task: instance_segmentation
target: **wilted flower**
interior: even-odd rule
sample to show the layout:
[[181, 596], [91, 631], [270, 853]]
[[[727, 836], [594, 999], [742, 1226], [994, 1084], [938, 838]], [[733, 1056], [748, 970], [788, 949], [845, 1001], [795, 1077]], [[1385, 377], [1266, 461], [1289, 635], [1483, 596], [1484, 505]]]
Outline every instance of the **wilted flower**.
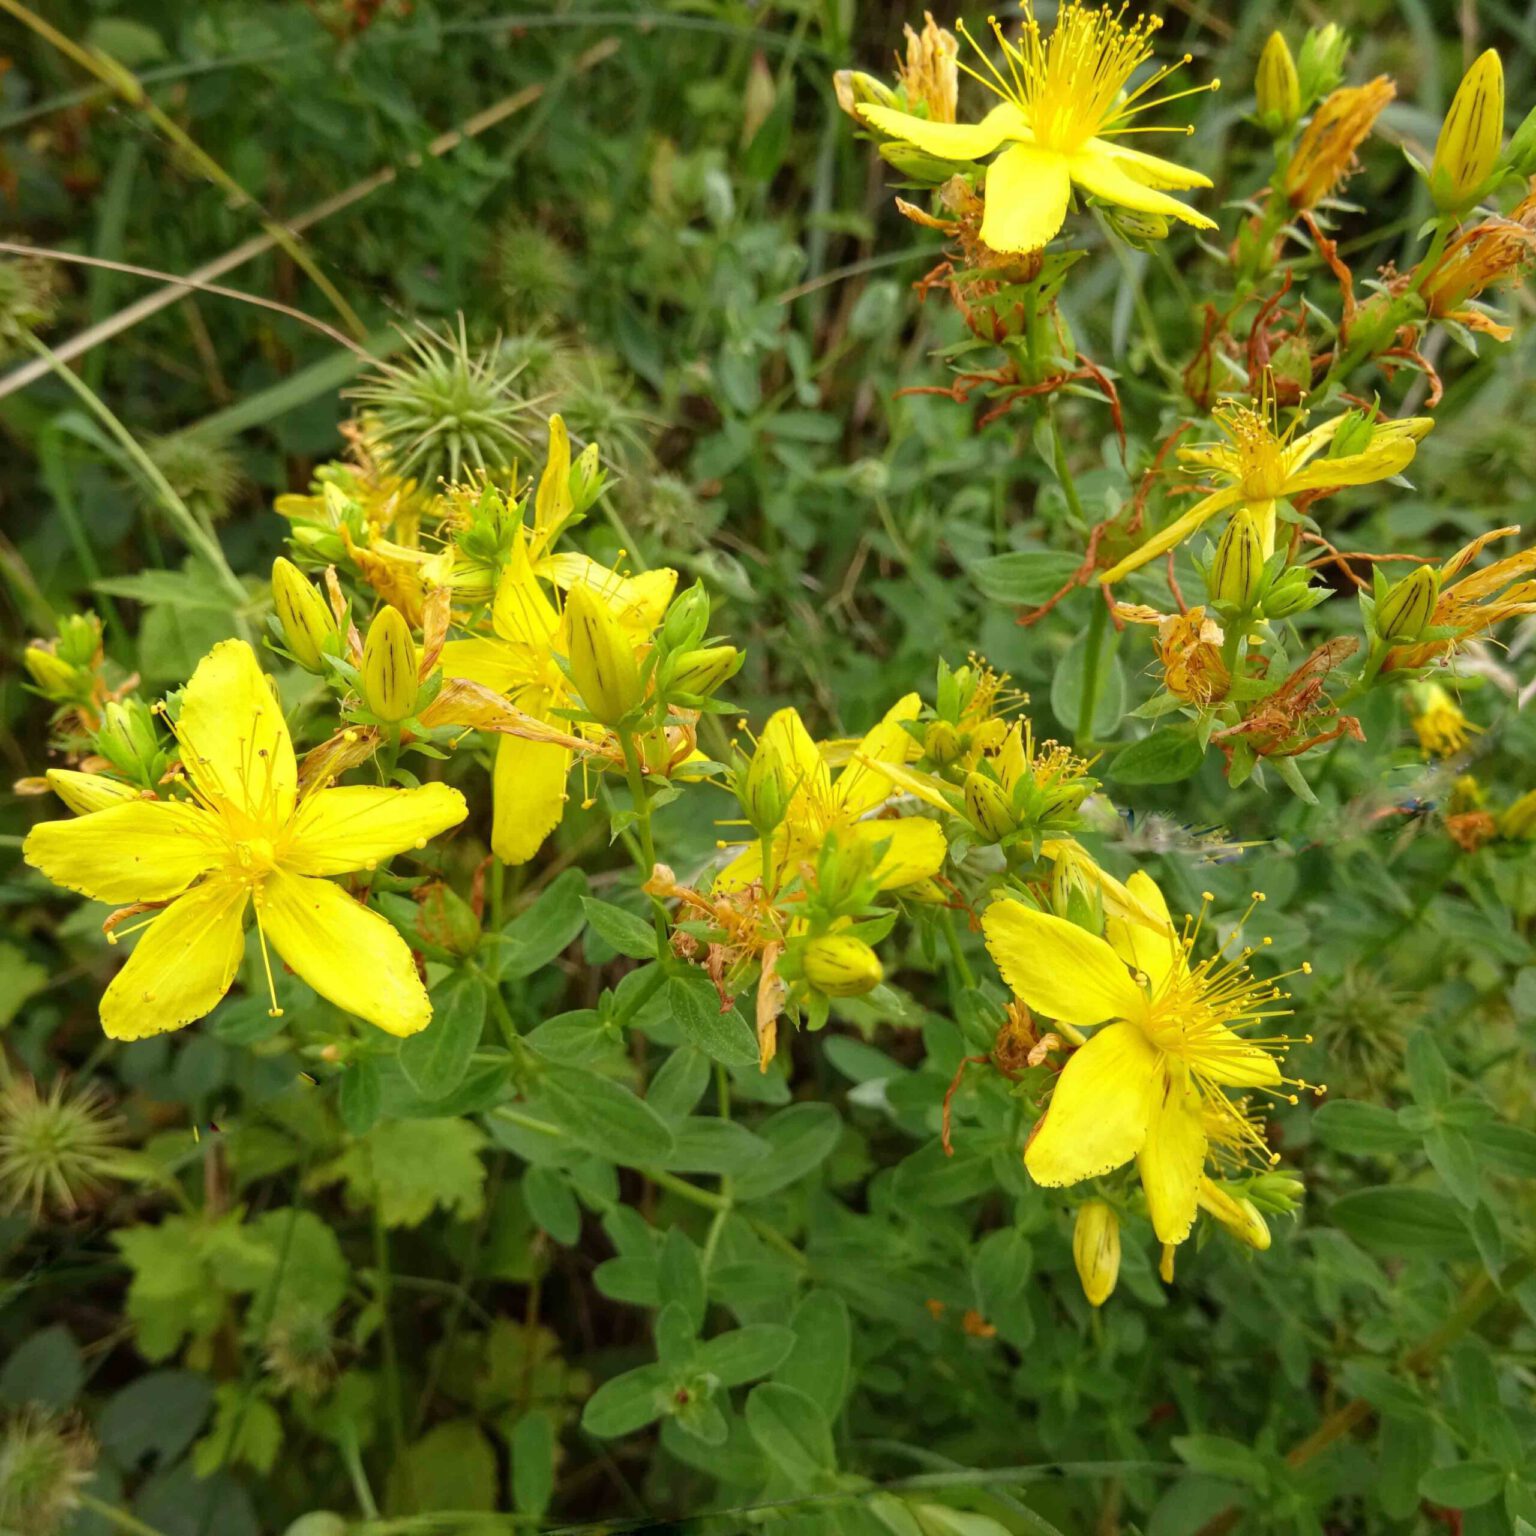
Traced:
[[1416, 272], [1402, 281], [1409, 286], [1415, 285], [1431, 317], [1455, 322], [1503, 341], [1510, 338], [1513, 329], [1495, 320], [1476, 300], [1486, 291], [1521, 280], [1536, 260], [1536, 193], [1531, 193], [1507, 216], [1493, 216], [1455, 235], [1420, 282]]
[[925, 12], [925, 24], [921, 34], [908, 25], [903, 28], [906, 45], [905, 59], [898, 62], [897, 79], [909, 109], [925, 108], [930, 122], [955, 123], [958, 94], [958, 44], [954, 34], [938, 25], [930, 12]]
[[1116, 604], [1115, 612], [1119, 617], [1135, 623], [1157, 625], [1154, 647], [1163, 669], [1163, 682], [1169, 693], [1186, 702], [1203, 708], [1225, 699], [1231, 685], [1230, 672], [1223, 655], [1225, 633], [1221, 625], [1199, 605], [1179, 614], [1165, 614], [1145, 605]]
[[1391, 78], [1380, 76], [1365, 85], [1335, 89], [1320, 105], [1301, 137], [1287, 167], [1283, 186], [1292, 209], [1310, 210], [1334, 193], [1355, 167], [1355, 151], [1369, 134], [1378, 116], [1397, 93]]

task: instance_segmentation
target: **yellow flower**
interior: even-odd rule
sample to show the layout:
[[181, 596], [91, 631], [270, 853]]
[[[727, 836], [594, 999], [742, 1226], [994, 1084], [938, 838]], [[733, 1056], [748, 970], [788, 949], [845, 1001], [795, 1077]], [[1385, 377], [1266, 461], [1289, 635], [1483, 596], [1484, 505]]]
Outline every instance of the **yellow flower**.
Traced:
[[1007, 146], [987, 170], [981, 240], [996, 252], [1032, 252], [1044, 246], [1063, 226], [1074, 186], [1110, 205], [1179, 219], [1199, 229], [1215, 228], [1214, 222], [1161, 190], [1210, 187], [1206, 176], [1116, 142], [1134, 116], [1192, 91], [1148, 101], [1142, 99], [1180, 66], [1163, 66], [1133, 91], [1124, 90], [1131, 77], [1152, 55], [1151, 38], [1161, 21], [1151, 17], [1126, 26], [1123, 10], [1085, 8], [1079, 0], [1068, 0], [1060, 7], [1051, 37], [1044, 37], [1027, 0], [1020, 40], [1010, 44], [995, 21], [992, 26], [1005, 58], [1001, 72], [962, 28], [958, 28], [981, 56], [986, 75], [961, 65], [1001, 100], [978, 124], [938, 122], [880, 105], [864, 104], [860, 113], [872, 127], [941, 160], [973, 161]]
[[1499, 831], [1503, 837], [1513, 840], [1530, 840], [1536, 836], [1536, 788], [1526, 792], [1505, 809], [1499, 820]]
[[1395, 85], [1387, 76], [1380, 76], [1362, 86], [1337, 88], [1323, 101], [1306, 128], [1287, 167], [1283, 181], [1290, 205], [1296, 210], [1310, 210], [1333, 193], [1353, 169], [1355, 151], [1370, 132], [1379, 114], [1395, 96]]
[[[561, 513], [555, 497], [546, 506], [541, 494], [533, 530], [519, 530], [496, 592], [491, 615], [493, 635], [449, 642], [442, 649], [443, 676], [487, 687], [527, 714], [547, 723], [573, 702], [571, 681], [555, 658], [570, 655], [568, 610], [558, 610], [543, 584], [567, 590], [580, 587], [599, 598], [637, 648], [648, 641], [671, 598], [677, 574], [668, 568], [626, 578], [578, 554], [545, 554], [544, 545], [558, 529]], [[572, 749], [564, 743], [499, 734], [493, 776], [492, 850], [507, 864], [520, 864], [532, 858], [563, 817]]]
[[1524, 579], [1536, 571], [1536, 548], [1530, 548], [1481, 568], [1469, 575], [1461, 575], [1489, 542], [1520, 533], [1519, 526], [1509, 526], [1482, 534], [1456, 553], [1438, 572], [1438, 594], [1426, 628], [1455, 631], [1447, 637], [1394, 648], [1385, 658], [1384, 671], [1418, 668], [1457, 650], [1461, 645], [1506, 618], [1536, 613], [1536, 579]]
[[1336, 457], [1319, 458], [1345, 423], [1358, 424], [1360, 417], [1347, 412], [1297, 436], [1300, 417], [1283, 433], [1278, 430], [1272, 407], [1261, 401], [1259, 409], [1233, 403], [1221, 403], [1212, 414], [1226, 441], [1179, 449], [1179, 458], [1188, 468], [1212, 473], [1227, 484], [1202, 499], [1099, 578], [1106, 584], [1114, 583], [1191, 537], [1211, 516], [1238, 505], [1248, 505], [1258, 524], [1265, 559], [1275, 551], [1276, 503], [1303, 493], [1377, 482], [1402, 472], [1414, 457], [1417, 445], [1434, 424], [1430, 417], [1371, 422], [1363, 447]]
[[1285, 996], [1275, 981], [1258, 981], [1247, 968], [1248, 948], [1232, 961], [1217, 955], [1192, 964], [1186, 954], [1195, 934], [1175, 931], [1155, 882], [1139, 871], [1126, 884], [1143, 908], [1159, 912], [1160, 927], [1110, 918], [1107, 940], [1009, 898], [993, 903], [982, 918], [987, 944], [1006, 982], [1026, 1006], [1074, 1028], [1102, 1026], [1067, 1060], [1047, 1110], [1025, 1149], [1025, 1165], [1037, 1183], [1055, 1188], [1102, 1175], [1136, 1158], [1158, 1240], [1173, 1245], [1186, 1239], [1195, 1219], [1211, 1135], [1206, 1120], [1216, 1120], [1222, 1135], [1269, 1159], [1258, 1131], [1224, 1088], [1278, 1090], [1284, 1081], [1276, 1058], [1286, 1040], [1246, 1038], [1238, 1032], [1288, 1011], [1272, 1006]]
[[[917, 752], [917, 744], [904, 728], [904, 722], [916, 720], [921, 705], [917, 695], [911, 693], [898, 702], [856, 747], [851, 760], [834, 776], [795, 708], [773, 714], [761, 734], [758, 750], [777, 763], [779, 779], [792, 788], [773, 842], [773, 861], [780, 874], [803, 861], [810, 862], [831, 835], [841, 842], [886, 847], [872, 873], [882, 890], [910, 887], [932, 878], [942, 866], [947, 845], [938, 823], [923, 817], [868, 818], [894, 791], [887, 767], [901, 764]], [[719, 875], [716, 888], [729, 889], [746, 885], [763, 877], [762, 845], [753, 843], [743, 850]]]
[[1426, 754], [1444, 758], [1458, 754], [1465, 748], [1471, 735], [1479, 730], [1467, 718], [1457, 703], [1444, 688], [1432, 682], [1418, 692], [1417, 711], [1411, 723]]
[[58, 884], [101, 902], [162, 906], [101, 1001], [101, 1020], [107, 1036], [130, 1041], [181, 1027], [209, 1013], [232, 984], [245, 952], [243, 914], [253, 905], [265, 964], [267, 941], [304, 981], [339, 1007], [400, 1036], [425, 1028], [432, 1009], [406, 943], [386, 920], [324, 877], [371, 867], [460, 822], [467, 812], [460, 793], [439, 783], [406, 790], [363, 785], [298, 792], [294, 750], [280, 707], [248, 643], [230, 640], [214, 646], [187, 683], [176, 728], [189, 799], [133, 800], [33, 828], [23, 847], [26, 860]]

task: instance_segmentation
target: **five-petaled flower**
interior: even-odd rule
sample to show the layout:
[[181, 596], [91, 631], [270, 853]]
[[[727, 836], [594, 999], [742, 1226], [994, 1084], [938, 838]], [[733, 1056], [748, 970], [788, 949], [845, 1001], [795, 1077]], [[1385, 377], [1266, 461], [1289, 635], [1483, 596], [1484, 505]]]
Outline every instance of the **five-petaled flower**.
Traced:
[[394, 1035], [410, 1035], [427, 1026], [433, 1010], [407, 945], [390, 923], [325, 877], [370, 868], [460, 822], [468, 809], [459, 791], [438, 783], [403, 790], [375, 786], [317, 787], [301, 795], [293, 746], [280, 706], [248, 643], [231, 639], [217, 644], [199, 664], [184, 690], [176, 729], [188, 798], [132, 799], [33, 828], [23, 845], [26, 860], [58, 884], [105, 903], [156, 909], [128, 962], [103, 994], [100, 1011], [104, 1031], [114, 1039], [135, 1040], [181, 1027], [211, 1012], [232, 984], [245, 953], [244, 914], [253, 907], [270, 986], [268, 944], [315, 992]]
[[957, 28], [976, 49], [987, 73], [960, 66], [1001, 99], [978, 124], [943, 122], [869, 103], [859, 109], [868, 125], [941, 160], [973, 161], [1004, 149], [987, 169], [981, 239], [996, 252], [1017, 253], [1037, 251], [1059, 232], [1064, 222], [1074, 186], [1106, 203], [1131, 210], [1174, 218], [1200, 229], [1215, 228], [1214, 222], [1166, 192], [1212, 186], [1204, 174], [1116, 142], [1132, 128], [1129, 120], [1149, 109], [1216, 84], [1149, 101], [1146, 95], [1189, 59], [1158, 69], [1136, 89], [1125, 91], [1130, 78], [1152, 56], [1151, 39], [1161, 21], [1151, 17], [1126, 26], [1123, 9], [1086, 8], [1077, 0], [1069, 0], [1059, 9], [1052, 34], [1045, 38], [1027, 0], [1019, 42], [1009, 42], [996, 22], [991, 23], [1004, 58], [1000, 71], [961, 26]]

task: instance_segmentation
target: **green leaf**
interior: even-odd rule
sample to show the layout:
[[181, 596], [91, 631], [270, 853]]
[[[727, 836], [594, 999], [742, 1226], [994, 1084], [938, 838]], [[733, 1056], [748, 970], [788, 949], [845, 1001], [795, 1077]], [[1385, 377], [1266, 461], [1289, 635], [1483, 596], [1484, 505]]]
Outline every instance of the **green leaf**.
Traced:
[[575, 940], [585, 925], [586, 916], [582, 903], [587, 887], [586, 875], [579, 870], [570, 869], [555, 878], [532, 905], [506, 925], [498, 937], [501, 949], [500, 977], [504, 980], [514, 980], [533, 975], [551, 962]]
[[1471, 1140], [1460, 1131], [1448, 1126], [1437, 1126], [1425, 1134], [1424, 1147], [1431, 1163], [1454, 1197], [1468, 1210], [1475, 1208], [1480, 1200], [1480, 1171], [1478, 1158]]
[[670, 1172], [715, 1174], [735, 1177], [744, 1174], [772, 1155], [770, 1145], [739, 1122], [699, 1116], [673, 1123], [674, 1150], [660, 1165]]
[[432, 993], [433, 1016], [425, 1029], [401, 1042], [398, 1061], [406, 1077], [425, 1099], [442, 1099], [459, 1086], [481, 1041], [487, 1004], [485, 989], [477, 975], [461, 970]]
[[55, 1325], [32, 1334], [14, 1348], [0, 1370], [0, 1401], [19, 1408], [31, 1403], [57, 1410], [69, 1408], [84, 1383], [84, 1372], [79, 1347], [66, 1327]]
[[657, 954], [657, 937], [654, 927], [644, 919], [618, 906], [589, 897], [582, 897], [582, 904], [588, 924], [618, 954], [640, 959], [655, 959]]
[[1456, 1509], [1477, 1508], [1495, 1498], [1503, 1489], [1508, 1474], [1494, 1462], [1470, 1461], [1444, 1467], [1432, 1468], [1424, 1472], [1418, 1483], [1420, 1495], [1430, 1501]]
[[518, 1421], [510, 1439], [511, 1461], [511, 1478], [514, 1507], [519, 1513], [539, 1517], [546, 1513], [553, 1496], [555, 1440], [553, 1422], [545, 1412], [534, 1411], [526, 1414]]
[[1505, 1122], [1491, 1122], [1467, 1128], [1466, 1134], [1486, 1160], [1501, 1172], [1517, 1178], [1536, 1179], [1536, 1132]]
[[[392, 1502], [423, 1510], [441, 1509], [491, 1511], [498, 1507], [495, 1451], [474, 1419], [460, 1418], [438, 1424], [405, 1451], [405, 1467], [396, 1467], [391, 1480]], [[411, 1500], [409, 1506], [402, 1504], [401, 1493]]]
[[1182, 727], [1167, 727], [1153, 732], [1146, 737], [1134, 742], [1111, 758], [1106, 772], [1111, 779], [1126, 785], [1157, 785], [1174, 783], [1190, 777], [1200, 768], [1205, 752], [1193, 731]]
[[690, 978], [674, 977], [667, 983], [667, 997], [673, 1015], [690, 1043], [711, 1058], [728, 1066], [755, 1066], [758, 1061], [758, 1048], [754, 1034], [739, 1012], [733, 1009], [722, 1012], [717, 994], [708, 979], [696, 974]]
[[621, 1165], [640, 1166], [664, 1162], [674, 1150], [673, 1132], [650, 1106], [620, 1085], [584, 1067], [546, 1061], [537, 1086], [537, 1100], [551, 1119], [566, 1133], [589, 1150]]
[[794, 1388], [817, 1403], [830, 1423], [840, 1412], [848, 1390], [851, 1367], [852, 1336], [848, 1305], [840, 1294], [825, 1288], [810, 1291], [797, 1306], [789, 1323], [795, 1342], [788, 1356], [775, 1372], [775, 1380]]
[[1367, 1188], [1347, 1194], [1333, 1202], [1328, 1216], [1337, 1227], [1369, 1249], [1392, 1255], [1422, 1255], [1446, 1258], [1475, 1258], [1478, 1252], [1457, 1205], [1449, 1197], [1430, 1190], [1411, 1188]]
[[704, 1343], [697, 1355], [697, 1367], [713, 1373], [725, 1387], [741, 1385], [769, 1374], [785, 1360], [797, 1341], [793, 1329], [771, 1324], [749, 1324], [741, 1328], [711, 1339]]
[[983, 559], [969, 566], [967, 572], [983, 596], [992, 601], [1012, 606], [1037, 607], [1045, 602], [1064, 586], [1082, 564], [1081, 557], [1070, 552], [1047, 550], [1013, 551]]
[[[1105, 739], [1113, 733], [1125, 711], [1126, 689], [1124, 672], [1115, 653], [1118, 645], [1118, 636], [1111, 634], [1106, 637], [1101, 649], [1098, 671], [1098, 689], [1093, 721], [1093, 734], [1096, 739]], [[1070, 739], [1076, 733], [1086, 678], [1086, 647], [1079, 643], [1074, 645], [1061, 657], [1052, 674], [1050, 701], [1053, 712]]]
[[1265, 1458], [1245, 1444], [1222, 1436], [1201, 1434], [1174, 1437], [1171, 1442], [1174, 1450], [1185, 1463], [1199, 1472], [1232, 1480], [1257, 1490], [1263, 1490], [1270, 1478]]
[[558, 1243], [564, 1246], [572, 1246], [580, 1236], [581, 1218], [579, 1206], [563, 1174], [551, 1168], [532, 1166], [527, 1169], [522, 1181], [522, 1193], [529, 1217]]
[[667, 1374], [659, 1364], [651, 1363], [624, 1373], [602, 1384], [587, 1401], [581, 1419], [583, 1430], [600, 1438], [613, 1438], [632, 1433], [659, 1418], [666, 1410]]
[[480, 1213], [485, 1173], [479, 1154], [487, 1139], [475, 1123], [457, 1118], [399, 1120], [381, 1124], [347, 1149], [329, 1170], [329, 1178], [344, 1178], [352, 1205], [362, 1210], [376, 1204], [382, 1220], [387, 1227], [418, 1226], [440, 1207], [457, 1220], [469, 1220]]
[[1441, 1108], [1451, 1097], [1451, 1084], [1448, 1068], [1431, 1031], [1421, 1028], [1410, 1034], [1406, 1045], [1405, 1064], [1413, 1096], [1420, 1105], [1433, 1109]]
[[199, 1478], [207, 1478], [222, 1466], [244, 1463], [263, 1477], [272, 1470], [283, 1439], [282, 1421], [273, 1405], [258, 1390], [245, 1388], [238, 1380], [221, 1384], [215, 1391], [215, 1418], [209, 1433], [195, 1448], [191, 1463]]
[[1331, 1148], [1356, 1155], [1389, 1155], [1401, 1152], [1413, 1146], [1417, 1138], [1403, 1127], [1394, 1113], [1380, 1105], [1353, 1100], [1331, 1099], [1319, 1106], [1312, 1116], [1312, 1126], [1319, 1138]]
[[705, 1277], [699, 1250], [680, 1228], [674, 1226], [668, 1233], [663, 1243], [659, 1260], [658, 1281], [660, 1293], [670, 1303], [679, 1305], [684, 1309], [695, 1333], [702, 1327], [707, 1306]]
[[780, 1382], [764, 1382], [752, 1390], [744, 1406], [748, 1429], [764, 1454], [796, 1492], [825, 1486], [836, 1467], [836, 1453], [829, 1421], [818, 1404], [803, 1393]]
[[133, 1467], [152, 1455], [155, 1465], [166, 1467], [178, 1460], [203, 1426], [213, 1402], [213, 1385], [206, 1377], [187, 1370], [158, 1370], [139, 1377], [117, 1392], [99, 1413], [95, 1427], [102, 1446], [124, 1467]]
[[809, 1174], [829, 1157], [842, 1134], [842, 1120], [831, 1104], [809, 1102], [791, 1105], [770, 1116], [757, 1127], [757, 1134], [770, 1148], [768, 1157], [750, 1169], [737, 1180], [734, 1193], [738, 1200], [751, 1201], [775, 1193]]
[[373, 1059], [365, 1057], [354, 1062], [342, 1073], [338, 1087], [338, 1110], [343, 1126], [354, 1137], [365, 1136], [378, 1120], [381, 1110], [381, 1093], [379, 1067]]

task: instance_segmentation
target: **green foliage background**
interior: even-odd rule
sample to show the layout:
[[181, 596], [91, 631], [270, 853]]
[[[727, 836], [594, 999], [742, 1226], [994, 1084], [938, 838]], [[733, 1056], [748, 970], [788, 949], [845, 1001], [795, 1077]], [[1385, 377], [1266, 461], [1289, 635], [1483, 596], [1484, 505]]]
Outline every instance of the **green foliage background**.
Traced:
[[[10, 858], [37, 803], [4, 797], [0, 1017], [9, 1071], [104, 1085], [121, 1104], [144, 1164], [106, 1203], [71, 1221], [1, 1221], [0, 1400], [77, 1412], [101, 1447], [89, 1510], [70, 1529], [247, 1534], [334, 1509], [293, 1533], [517, 1528], [779, 1505], [759, 1517], [802, 1532], [1504, 1532], [1536, 1526], [1532, 868], [1524, 851], [1457, 849], [1396, 701], [1379, 695], [1363, 717], [1369, 741], [1328, 758], [1312, 808], [1278, 790], [1229, 792], [1214, 760], [1180, 786], [1113, 786], [1133, 818], [1104, 835], [1105, 863], [1150, 865], [1177, 902], [1263, 888], [1277, 951], [1311, 959], [1301, 1069], [1333, 1092], [1278, 1119], [1280, 1144], [1308, 1181], [1308, 1206], [1262, 1256], [1219, 1241], [1181, 1254], [1177, 1285], [1159, 1283], [1150, 1231], [1128, 1231], [1119, 1293], [1096, 1315], [1079, 1294], [1062, 1200], [1025, 1181], [1009, 1084], [973, 1070], [956, 1099], [956, 1157], [942, 1155], [938, 1114], [962, 1057], [988, 1047], [997, 992], [963, 986], [932, 946], [913, 945], [894, 1009], [850, 1002], [827, 1033], [793, 1043], [791, 1071], [758, 1077], [748, 1044], [691, 1037], [672, 993], [639, 1005], [621, 926], [582, 899], [634, 904], [596, 816], [568, 818], [557, 847], [504, 892], [502, 995], [560, 1072], [523, 1122], [490, 1112], [500, 1081], [393, 1057], [353, 1099], [248, 997], [184, 1033], [127, 1047], [101, 1041], [94, 1010], [108, 960], [96, 909], [80, 910]], [[56, 3], [45, 14], [64, 34], [108, 49], [260, 206], [239, 206], [55, 49], [0, 14], [0, 204], [11, 239], [182, 274], [390, 167], [393, 177], [307, 230], [308, 250], [384, 352], [408, 318], [467, 326], [621, 471], [600, 556], [627, 546], [707, 579], [748, 662], [732, 693], [752, 720], [794, 701], [823, 736], [852, 730], [974, 648], [1028, 689], [1042, 733], [1072, 734], [1083, 605], [1028, 631], [1015, 621], [1077, 562], [1069, 515], [1026, 412], [973, 432], [970, 408], [896, 389], [941, 380], [955, 319], [908, 286], [939, 258], [937, 239], [894, 216], [883, 168], [833, 103], [834, 67], [883, 68], [907, 15], [850, 0], [505, 13], [488, 4]], [[269, 503], [338, 451], [353, 355], [282, 312], [198, 293], [120, 332], [76, 363], [187, 498], [204, 497], [256, 611], [284, 530]], [[133, 582], [183, 557], [137, 470], [53, 378], [0, 397], [4, 652], [94, 603], [114, 661], [163, 689], [232, 628], [228, 603]], [[1531, 520], [1531, 305], [1522, 295], [1512, 344], [1442, 357], [1448, 395], [1407, 489], [1353, 495], [1341, 525], [1357, 548], [1448, 551], [1488, 527]], [[1503, 50], [1513, 121], [1536, 99], [1531, 8], [1353, 0], [1329, 13], [1358, 37], [1350, 78], [1397, 77], [1383, 137], [1430, 143], [1463, 63], [1464, 25]], [[1097, 249], [1062, 300], [1079, 342], [1145, 408], [1198, 337], [1197, 292], [1172, 253]], [[1242, 118], [1254, 59], [1282, 9], [1259, 4], [1174, 11], [1161, 43], [1230, 85], [1198, 110], [1188, 154], [1217, 180], [1208, 208], [1264, 179], [1266, 146]], [[1401, 257], [1428, 204], [1403, 157], [1378, 139], [1352, 188], [1351, 261], [1368, 270]], [[1506, 800], [1536, 785], [1536, 727], [1490, 693], [1470, 693], [1481, 778]], [[53, 345], [155, 289], [153, 278], [60, 264]], [[1062, 417], [1089, 507], [1116, 507], [1131, 490], [1101, 409], [1068, 402]], [[0, 746], [8, 780], [38, 772], [48, 712], [8, 664], [0, 690]], [[217, 280], [338, 325], [338, 314], [290, 258], [267, 250]], [[1100, 736], [1145, 692], [1146, 650], [1127, 634], [1105, 691]], [[698, 814], [662, 819], [670, 862], [696, 868], [717, 832]], [[519, 110], [439, 156], [435, 136], [510, 98]], [[1230, 863], [1205, 859], [1213, 828], [1248, 848]], [[315, 1381], [292, 1369], [317, 1337], [328, 1360]], [[733, 1209], [710, 1207], [717, 1174], [732, 1179]], [[716, 1115], [710, 1056], [734, 1118]]]

